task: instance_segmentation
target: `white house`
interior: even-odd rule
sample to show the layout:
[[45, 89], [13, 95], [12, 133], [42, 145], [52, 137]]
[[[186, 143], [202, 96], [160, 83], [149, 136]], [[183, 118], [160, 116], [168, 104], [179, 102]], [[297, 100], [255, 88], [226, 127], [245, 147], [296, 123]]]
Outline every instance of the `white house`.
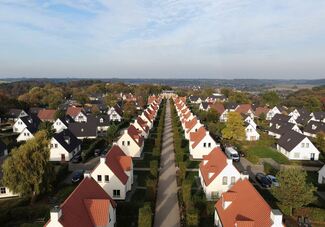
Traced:
[[270, 119], [269, 125], [270, 127], [275, 124], [280, 124], [289, 122], [290, 123], [298, 125], [297, 124], [297, 123], [293, 116], [290, 116], [282, 114], [275, 114], [271, 120]]
[[277, 146], [277, 150], [283, 154], [290, 160], [318, 160], [319, 158], [319, 151], [309, 139], [308, 137], [304, 135], [294, 131], [290, 131], [281, 136], [281, 137], [278, 141]]
[[68, 125], [73, 122], [75, 121], [68, 115], [66, 115], [66, 116], [58, 118], [57, 118], [55, 122], [53, 123], [52, 128], [58, 133], [66, 129], [68, 129]]
[[325, 113], [324, 111], [320, 111], [318, 112], [314, 112], [310, 114], [311, 118], [310, 120], [315, 121], [324, 122], [325, 124]]
[[24, 128], [22, 132], [19, 135], [16, 140], [18, 142], [26, 141], [30, 139], [34, 138], [34, 134], [36, 133], [37, 129], [32, 127], [26, 127], [28, 128]]
[[28, 116], [28, 114], [26, 113], [27, 112], [21, 109], [10, 109], [7, 114], [8, 115], [8, 119], [11, 120], [13, 120], [15, 122], [20, 118]]
[[139, 115], [136, 120], [132, 123], [137, 130], [141, 131], [141, 134], [145, 139], [148, 138], [149, 132], [149, 128], [146, 121], [144, 121]]
[[193, 96], [193, 95], [189, 97], [190, 102], [194, 104], [199, 104], [203, 101], [202, 100], [199, 96]]
[[87, 122], [87, 118], [86, 114], [83, 109], [84, 108], [78, 107], [74, 107], [74, 106], [72, 107], [68, 107], [66, 114], [68, 115], [76, 122], [84, 123]]
[[248, 122], [247, 123], [252, 125], [255, 129], [257, 128], [257, 124], [254, 122], [254, 118], [253, 118], [249, 115], [248, 115], [244, 118], [244, 122]]
[[221, 193], [228, 191], [231, 186], [235, 184], [239, 179], [248, 178], [248, 175], [242, 175], [235, 167], [232, 163], [232, 159], [228, 159], [224, 153], [223, 153], [219, 147], [214, 147], [208, 155], [204, 155], [199, 167], [199, 175], [201, 184], [204, 191], [208, 200], [216, 199], [220, 197]]
[[184, 131], [185, 137], [188, 141], [190, 138], [190, 133], [193, 132], [199, 131], [197, 130], [203, 126], [200, 122], [200, 120], [198, 120], [195, 116], [193, 119], [189, 121], [184, 124], [185, 126]]
[[254, 187], [247, 179], [242, 180], [238, 180], [230, 189], [230, 190], [222, 194], [220, 198], [215, 205], [215, 212], [214, 225], [218, 227], [250, 226], [267, 227], [283, 227], [282, 219], [283, 217], [282, 213], [278, 210], [272, 209], [264, 199]]
[[210, 103], [206, 102], [201, 102], [200, 106], [199, 104], [199, 109], [203, 111], [208, 111], [210, 108]]
[[60, 162], [70, 161], [74, 156], [75, 155], [80, 152], [81, 148], [81, 141], [74, 136], [68, 129], [65, 129], [58, 133], [54, 134], [50, 141], [50, 161], [62, 161]]
[[275, 106], [267, 112], [266, 116], [266, 120], [270, 121], [276, 114], [281, 114], [282, 112], [282, 108], [278, 107], [279, 106]]
[[150, 130], [153, 126], [154, 120], [153, 116], [149, 114], [147, 110], [144, 110], [141, 115], [140, 117], [146, 121], [149, 128]]
[[108, 112], [106, 113], [110, 116], [110, 120], [113, 121], [121, 122], [123, 117], [123, 113], [121, 109], [118, 105], [114, 105], [116, 106], [109, 108]]
[[318, 172], [318, 183], [321, 184], [325, 184], [325, 164]]
[[222, 122], [226, 122], [228, 118], [229, 109], [228, 111], [228, 109], [224, 109], [224, 111], [220, 114], [219, 121]]
[[325, 133], [325, 124], [324, 122], [316, 121], [309, 121], [309, 122], [304, 129], [304, 135], [311, 137], [312, 137], [316, 138], [318, 133]]
[[204, 155], [206, 155], [210, 153], [211, 149], [212, 149], [219, 146], [210, 135], [208, 131], [202, 126], [203, 127], [199, 128], [196, 132], [191, 132], [190, 135], [190, 139], [189, 148], [190, 154], [193, 158], [194, 159], [202, 159]]
[[144, 139], [140, 131], [137, 130], [134, 125], [130, 125], [123, 133], [121, 137], [117, 140], [117, 144], [123, 151], [126, 155], [133, 157], [140, 157], [143, 149], [144, 143]]
[[245, 121], [246, 125], [245, 123], [245, 129], [246, 141], [255, 141], [259, 140], [260, 136], [260, 135], [257, 131], [257, 129], [253, 126], [254, 125], [246, 122]]
[[23, 118], [18, 118], [15, 122], [13, 126], [13, 132], [17, 133], [21, 133], [27, 126], [26, 122], [25, 124], [25, 118], [27, 121], [28, 117], [21, 117]]
[[94, 179], [93, 180], [87, 172], [84, 178], [81, 182], [63, 203], [59, 206], [54, 207], [50, 212], [50, 220], [43, 226], [50, 227], [57, 227], [80, 226], [97, 226], [114, 227], [116, 224], [116, 203], [100, 186]]
[[100, 157], [100, 161], [98, 165], [94, 169], [91, 173], [91, 175], [96, 181], [113, 199], [118, 200], [124, 200], [126, 197], [126, 193], [131, 190], [131, 187], [133, 183], [133, 167], [132, 158], [126, 155], [118, 145], [114, 145], [108, 152], [106, 156]]
[[297, 132], [301, 134], [303, 134], [302, 133], [298, 126], [295, 124], [287, 122], [282, 122], [280, 123], [276, 123], [271, 126], [268, 130], [268, 135], [273, 136], [277, 139], [279, 139], [283, 134], [287, 133], [287, 132], [292, 130]]

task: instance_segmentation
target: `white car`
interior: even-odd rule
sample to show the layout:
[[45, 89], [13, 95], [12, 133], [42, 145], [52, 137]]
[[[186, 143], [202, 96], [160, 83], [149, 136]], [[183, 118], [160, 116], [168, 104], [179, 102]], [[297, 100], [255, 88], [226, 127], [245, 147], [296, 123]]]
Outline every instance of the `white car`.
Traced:
[[279, 183], [276, 178], [275, 176], [271, 175], [267, 175], [266, 177], [271, 181], [273, 186], [278, 187], [279, 187]]

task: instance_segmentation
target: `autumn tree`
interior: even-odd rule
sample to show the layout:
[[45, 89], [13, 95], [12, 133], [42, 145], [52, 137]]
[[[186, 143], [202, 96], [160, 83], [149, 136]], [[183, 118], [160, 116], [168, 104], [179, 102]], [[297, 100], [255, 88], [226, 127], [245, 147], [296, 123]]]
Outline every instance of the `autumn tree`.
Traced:
[[278, 105], [280, 102], [281, 101], [279, 96], [278, 95], [275, 91], [268, 91], [262, 94], [262, 100], [264, 104], [269, 104], [267, 105], [273, 106]]
[[249, 99], [247, 94], [243, 92], [231, 92], [228, 99], [229, 99], [229, 102], [240, 103], [251, 103], [250, 99]]
[[279, 187], [272, 187], [272, 193], [282, 206], [288, 208], [290, 217], [292, 214], [292, 210], [309, 204], [315, 200], [314, 193], [316, 192], [316, 188], [310, 183], [306, 183], [307, 172], [298, 168], [288, 168], [279, 171], [277, 175], [276, 175], [279, 183]]
[[22, 195], [26, 195], [31, 197], [31, 204], [36, 200], [37, 196], [43, 192], [50, 190], [53, 173], [53, 168], [49, 161], [50, 152], [49, 149], [49, 138], [47, 132], [44, 130], [38, 132], [33, 139], [28, 140], [26, 143], [17, 148], [12, 150], [11, 155], [7, 158], [3, 164], [3, 184], [15, 193], [18, 193]]
[[222, 131], [222, 136], [224, 139], [233, 140], [244, 140], [245, 138], [245, 131], [244, 122], [242, 117], [239, 113], [235, 112], [229, 112], [228, 115], [228, 120], [227, 120], [225, 128]]
[[320, 132], [316, 134], [315, 143], [316, 147], [325, 155], [325, 134], [324, 132]]
[[134, 102], [126, 102], [123, 107], [123, 118], [128, 121], [129, 121], [135, 116], [137, 112], [136, 107]]
[[107, 138], [108, 144], [112, 144], [114, 140], [118, 135], [118, 127], [117, 125], [113, 123], [112, 126], [111, 124], [107, 131]]
[[110, 93], [108, 94], [105, 96], [104, 96], [103, 100], [104, 98], [104, 102], [107, 106], [111, 107], [114, 106], [117, 102], [117, 98], [114, 94]]

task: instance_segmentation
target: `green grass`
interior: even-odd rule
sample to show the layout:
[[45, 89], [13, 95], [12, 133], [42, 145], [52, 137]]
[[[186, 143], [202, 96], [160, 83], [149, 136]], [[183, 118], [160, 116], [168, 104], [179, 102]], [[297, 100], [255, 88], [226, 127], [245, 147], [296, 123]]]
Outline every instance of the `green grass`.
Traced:
[[255, 156], [259, 158], [272, 158], [272, 159], [280, 164], [287, 164], [291, 163], [289, 161], [284, 155], [270, 147], [260, 145], [256, 145], [251, 147], [248, 149], [249, 156], [248, 154], [248, 158], [250, 155]]

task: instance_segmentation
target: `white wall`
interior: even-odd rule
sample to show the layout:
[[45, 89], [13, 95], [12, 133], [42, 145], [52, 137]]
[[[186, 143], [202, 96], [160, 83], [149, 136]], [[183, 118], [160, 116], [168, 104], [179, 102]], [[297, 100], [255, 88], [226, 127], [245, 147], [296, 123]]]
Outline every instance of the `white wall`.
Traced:
[[319, 170], [318, 175], [318, 183], [321, 184], [325, 184], [325, 165]]
[[19, 135], [16, 140], [17, 140], [17, 142], [27, 141], [28, 140], [34, 138], [33, 134], [29, 132], [29, 131], [26, 127]]
[[[133, 157], [140, 157], [141, 155], [142, 150], [143, 148], [143, 144], [142, 147], [139, 147], [137, 143], [130, 137], [126, 130], [125, 130], [123, 134], [119, 139], [117, 142], [118, 146], [123, 150], [126, 155]], [[130, 142], [128, 146], [128, 141]], [[124, 145], [123, 143], [124, 140]]]
[[[193, 142], [190, 142], [189, 149], [190, 147], [190, 154], [192, 155], [193, 159], [202, 159], [204, 154], [205, 155], [206, 155], [210, 153], [213, 148], [219, 146], [212, 138], [210, 135], [206, 135], [193, 150], [192, 145]], [[211, 145], [212, 146], [208, 146], [209, 142]], [[204, 142], [206, 145], [206, 147], [204, 147]]]
[[[278, 145], [277, 146], [277, 150], [286, 156], [287, 156], [288, 159], [293, 160], [310, 160], [311, 156], [311, 153], [314, 153], [315, 155], [314, 161], [319, 159], [319, 152], [316, 147], [312, 144], [310, 140], [307, 137], [302, 141], [293, 149], [289, 152], [287, 151], [283, 148]], [[306, 143], [310, 144], [309, 145], [309, 147], [306, 147]], [[302, 142], [303, 143], [305, 144], [303, 148], [302, 146]]]

